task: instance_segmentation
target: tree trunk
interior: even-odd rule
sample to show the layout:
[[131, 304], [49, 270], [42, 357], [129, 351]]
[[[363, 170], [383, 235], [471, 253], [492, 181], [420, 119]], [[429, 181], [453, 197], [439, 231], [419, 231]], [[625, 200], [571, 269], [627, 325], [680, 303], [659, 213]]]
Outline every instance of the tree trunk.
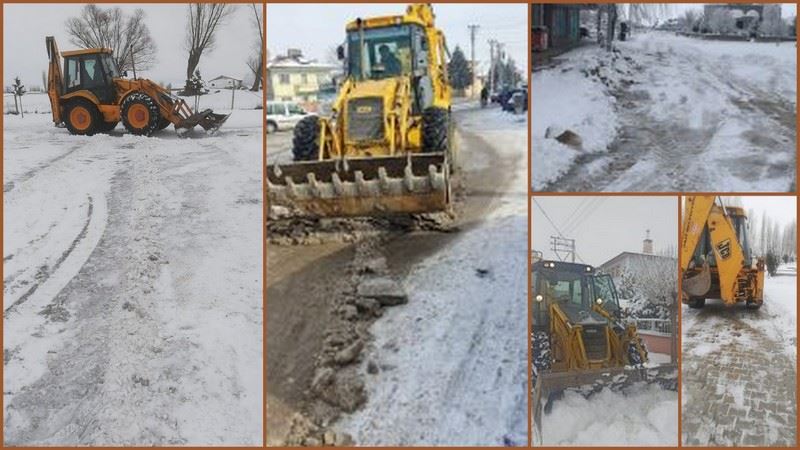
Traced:
[[196, 69], [199, 64], [201, 53], [195, 50], [190, 50], [190, 51], [187, 63], [186, 80], [186, 84], [183, 90], [188, 93], [192, 93], [192, 89], [190, 85], [190, 81]]
[[259, 69], [254, 75], [254, 81], [253, 85], [250, 90], [253, 91], [258, 91], [261, 84], [262, 77], [264, 66], [264, 58], [262, 53], [259, 58]]
[[601, 24], [602, 14], [602, 8], [598, 5], [597, 11], [596, 32], [596, 36], [597, 42], [598, 44], [602, 44], [602, 28]]

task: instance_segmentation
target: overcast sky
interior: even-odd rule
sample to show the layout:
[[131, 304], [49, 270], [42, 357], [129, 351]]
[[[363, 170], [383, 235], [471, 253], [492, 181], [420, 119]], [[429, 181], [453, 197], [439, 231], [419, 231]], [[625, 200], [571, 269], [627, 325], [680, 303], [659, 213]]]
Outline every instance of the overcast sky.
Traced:
[[[407, 4], [267, 4], [267, 47], [271, 56], [285, 53], [287, 48], [299, 48], [309, 57], [326, 63], [329, 50], [344, 42], [346, 23], [358, 17], [404, 14]], [[451, 53], [458, 44], [469, 59], [470, 36], [468, 25], [475, 24], [480, 26], [476, 36], [476, 60], [488, 61], [490, 52], [489, 39], [495, 39], [503, 43], [508, 54], [515, 59], [518, 67], [522, 68], [527, 66], [528, 13], [526, 4], [512, 4], [493, 3], [489, 4], [433, 4], [436, 25], [443, 30]]]
[[[693, 9], [696, 10], [702, 10], [705, 4], [680, 3], [678, 4], [669, 4], [670, 14], [671, 16], [676, 17], [682, 15], [687, 10]], [[796, 4], [781, 4], [782, 18], [788, 18], [792, 17], [796, 15]]]
[[782, 226], [791, 223], [792, 220], [796, 220], [796, 198], [792, 196], [744, 196], [731, 199], [723, 196], [723, 201], [729, 201], [733, 204], [740, 202], [748, 213], [751, 209], [759, 221], [765, 211], [772, 221], [776, 221]]
[[635, 252], [642, 252], [642, 245], [648, 229], [656, 252], [677, 246], [678, 223], [677, 219], [678, 197], [586, 196], [564, 196], [552, 197], [534, 197], [539, 206], [534, 202], [531, 207], [532, 225], [532, 246], [534, 250], [542, 251], [545, 259], [558, 259], [549, 249], [550, 235], [559, 235], [554, 227], [543, 214], [542, 209], [565, 236], [576, 240], [577, 254], [588, 264], [598, 266], [624, 251]]
[[[83, 4], [4, 4], [3, 32], [4, 36], [4, 82], [8, 85], [15, 76], [20, 76], [27, 86], [41, 85], [41, 72], [47, 69], [47, 56], [44, 37], [54, 35], [61, 51], [75, 49], [65, 31], [65, 21], [80, 14]], [[127, 12], [141, 7], [146, 13], [146, 23], [157, 46], [157, 64], [150, 70], [140, 74], [159, 82], [177, 82], [185, 79], [187, 52], [184, 47], [187, 5], [182, 4], [119, 4], [120, 8]], [[219, 32], [216, 50], [202, 57], [199, 68], [204, 79], [208, 80], [222, 74], [240, 78], [249, 73], [245, 62], [251, 54], [253, 45], [258, 38], [251, 23], [252, 9], [249, 4], [241, 4]], [[100, 7], [109, 7], [101, 3]]]

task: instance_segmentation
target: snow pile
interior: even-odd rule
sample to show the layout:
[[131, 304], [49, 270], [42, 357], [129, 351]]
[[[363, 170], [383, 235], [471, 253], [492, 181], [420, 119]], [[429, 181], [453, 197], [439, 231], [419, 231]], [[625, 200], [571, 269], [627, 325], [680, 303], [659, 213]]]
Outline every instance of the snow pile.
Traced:
[[[541, 190], [565, 173], [576, 158], [583, 153], [604, 152], [616, 134], [615, 100], [601, 80], [602, 74], [597, 71], [597, 61], [605, 59], [598, 47], [569, 52], [557, 68], [532, 73], [532, 120], [531, 127], [532, 149], [532, 186], [534, 190]], [[552, 130], [569, 130], [579, 135], [582, 142], [580, 148], [567, 146], [551, 138], [545, 138], [548, 128]]]
[[555, 401], [551, 412], [542, 417], [542, 441], [543, 445], [642, 446], [676, 446], [678, 442], [678, 392], [661, 389], [657, 384], [650, 385], [638, 383], [621, 393], [605, 389], [587, 398], [578, 392], [567, 391], [563, 398]]

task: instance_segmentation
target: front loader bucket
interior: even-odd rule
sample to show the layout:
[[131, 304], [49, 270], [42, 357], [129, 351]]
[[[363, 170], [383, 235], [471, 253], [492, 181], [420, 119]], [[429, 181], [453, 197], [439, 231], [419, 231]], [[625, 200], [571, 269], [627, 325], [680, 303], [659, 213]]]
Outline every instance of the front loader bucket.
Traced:
[[711, 278], [710, 269], [708, 263], [704, 262], [700, 273], [694, 275], [689, 278], [684, 278], [681, 285], [684, 292], [691, 297], [704, 297], [709, 291], [711, 287]]
[[268, 196], [271, 205], [287, 207], [300, 216], [333, 217], [382, 216], [446, 211], [450, 201], [450, 186], [449, 173], [444, 154], [427, 153], [399, 156], [300, 162], [285, 164], [275, 164], [267, 166]]
[[576, 371], [554, 372], [539, 373], [535, 382], [533, 396], [534, 435], [540, 445], [542, 438], [542, 416], [549, 413], [553, 405], [564, 392], [568, 390], [577, 391], [587, 397], [606, 389], [624, 393], [625, 389], [639, 382], [650, 384], [656, 383], [666, 390], [677, 391], [678, 374], [677, 365], [673, 364], [666, 364], [657, 366], [640, 368], [628, 367], [592, 369]]
[[199, 125], [207, 131], [214, 133], [225, 123], [230, 116], [230, 114], [225, 115], [213, 113], [212, 109], [207, 109], [203, 111], [195, 113], [183, 120], [178, 124], [176, 124], [176, 128], [183, 128], [190, 129], [197, 125]]

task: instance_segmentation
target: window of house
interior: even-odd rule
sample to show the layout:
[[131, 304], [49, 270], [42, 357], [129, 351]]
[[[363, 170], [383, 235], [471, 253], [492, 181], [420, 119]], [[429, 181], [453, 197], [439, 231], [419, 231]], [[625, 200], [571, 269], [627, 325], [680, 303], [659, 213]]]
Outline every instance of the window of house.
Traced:
[[308, 83], [308, 75], [304, 73], [304, 74], [301, 75], [301, 83], [306, 84]]
[[284, 84], [290, 84], [290, 79], [289, 74], [279, 74], [279, 83]]

